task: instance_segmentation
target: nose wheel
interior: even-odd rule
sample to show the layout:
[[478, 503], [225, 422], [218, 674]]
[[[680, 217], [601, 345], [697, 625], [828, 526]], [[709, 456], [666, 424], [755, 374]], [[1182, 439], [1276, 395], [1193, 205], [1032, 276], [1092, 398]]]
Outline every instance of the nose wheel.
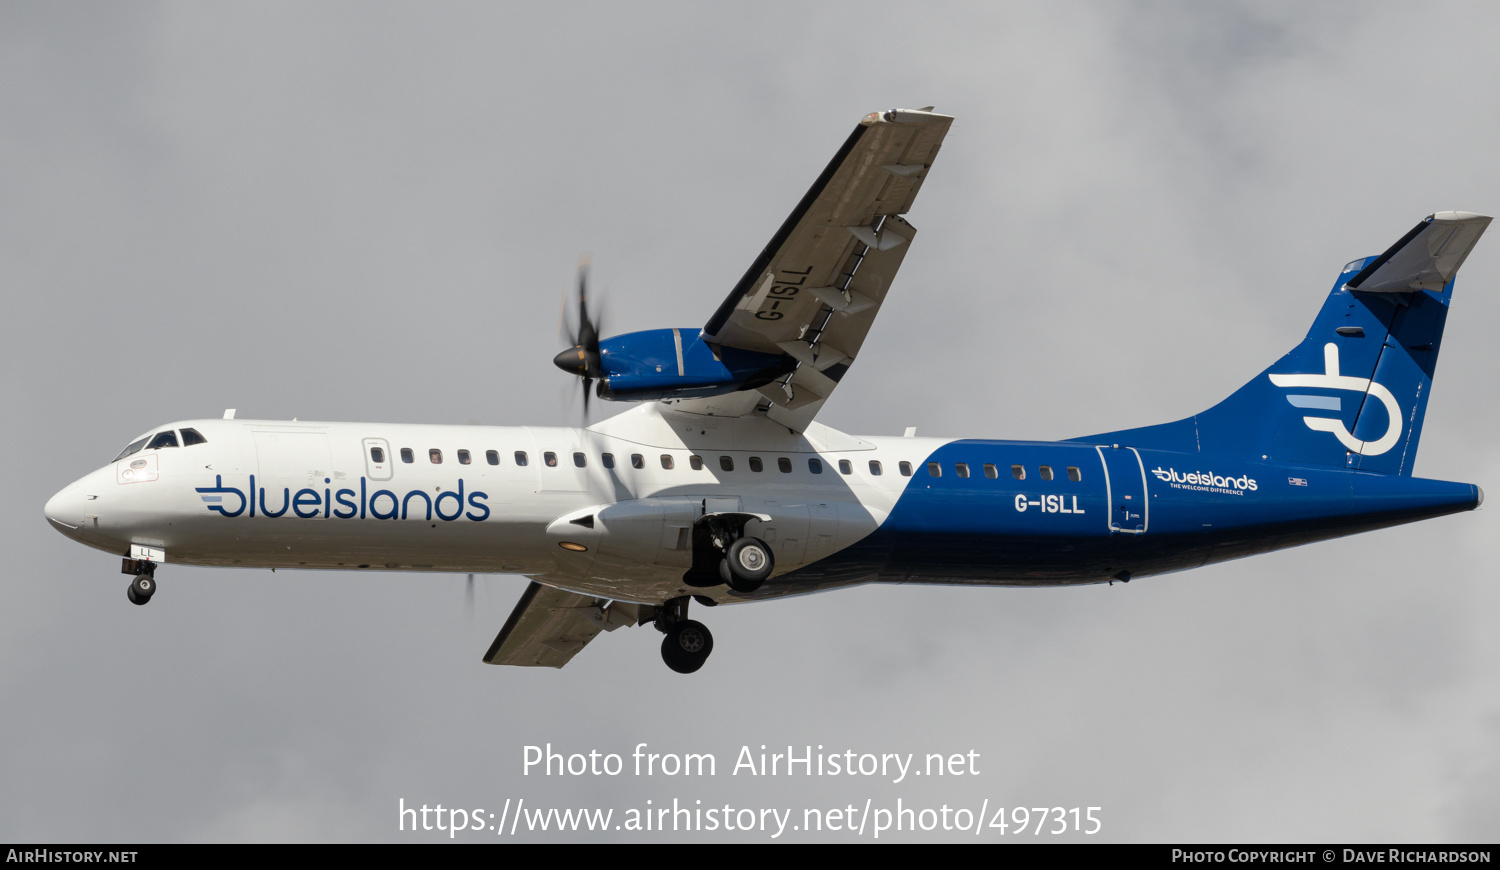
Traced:
[[131, 603], [139, 606], [147, 604], [156, 591], [154, 576], [156, 563], [146, 560], [140, 560], [127, 558], [123, 562], [121, 572], [135, 574], [127, 590], [127, 597]]
[[149, 602], [156, 589], [154, 578], [151, 574], [142, 573], [136, 576], [132, 581], [127, 590], [127, 596], [130, 602], [137, 605], [144, 605]]

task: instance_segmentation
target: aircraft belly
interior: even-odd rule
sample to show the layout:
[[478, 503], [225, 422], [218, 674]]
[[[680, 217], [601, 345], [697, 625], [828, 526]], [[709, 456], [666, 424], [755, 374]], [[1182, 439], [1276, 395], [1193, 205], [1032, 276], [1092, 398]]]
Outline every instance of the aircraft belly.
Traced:
[[383, 522], [370, 520], [335, 523], [259, 518], [241, 524], [201, 521], [161, 538], [170, 562], [219, 566], [337, 568], [369, 567], [402, 570], [424, 570], [484, 573], [527, 573], [545, 569], [551, 563], [551, 554], [536, 523], [437, 524], [422, 522]]

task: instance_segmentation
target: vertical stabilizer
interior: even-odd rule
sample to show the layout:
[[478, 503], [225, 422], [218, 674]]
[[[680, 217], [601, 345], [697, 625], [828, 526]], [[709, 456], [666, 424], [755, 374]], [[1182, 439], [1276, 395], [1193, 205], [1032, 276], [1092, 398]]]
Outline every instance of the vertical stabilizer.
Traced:
[[1304, 341], [1224, 401], [1201, 414], [1171, 423], [1077, 439], [1187, 452], [1245, 456], [1289, 463], [1333, 466], [1409, 476], [1420, 437], [1456, 273], [1491, 219], [1463, 212], [1442, 212], [1425, 219], [1381, 256], [1359, 259], [1345, 266]]

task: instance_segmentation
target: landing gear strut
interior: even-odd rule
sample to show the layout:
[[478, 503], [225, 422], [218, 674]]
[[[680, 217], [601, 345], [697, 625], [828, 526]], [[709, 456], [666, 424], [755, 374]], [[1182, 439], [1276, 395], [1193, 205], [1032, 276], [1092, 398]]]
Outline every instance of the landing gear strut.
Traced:
[[122, 573], [135, 574], [127, 590], [128, 601], [136, 605], [146, 605], [157, 590], [154, 578], [156, 563], [147, 560], [127, 559], [123, 559]]
[[713, 649], [713, 638], [707, 627], [700, 623], [686, 618], [690, 598], [680, 597], [669, 601], [658, 610], [656, 625], [665, 634], [661, 648], [662, 658], [668, 667], [678, 673], [694, 673], [703, 666]]

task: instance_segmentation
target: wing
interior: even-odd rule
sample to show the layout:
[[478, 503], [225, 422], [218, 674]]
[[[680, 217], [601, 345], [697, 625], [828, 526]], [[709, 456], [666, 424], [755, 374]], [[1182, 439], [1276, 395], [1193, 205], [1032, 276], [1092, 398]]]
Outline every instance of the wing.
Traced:
[[[704, 328], [704, 339], [712, 345], [792, 356], [799, 364], [791, 374], [757, 389], [752, 395], [774, 420], [800, 431], [808, 424], [856, 357], [916, 230], [900, 216], [909, 210], [954, 118], [928, 111], [897, 110], [866, 115]], [[694, 401], [712, 409], [733, 406], [728, 397], [682, 402], [683, 410], [694, 410]]]
[[532, 582], [524, 592], [506, 623], [482, 660], [489, 664], [562, 668], [600, 632], [638, 623], [640, 613], [637, 606], [613, 602], [556, 589]]

